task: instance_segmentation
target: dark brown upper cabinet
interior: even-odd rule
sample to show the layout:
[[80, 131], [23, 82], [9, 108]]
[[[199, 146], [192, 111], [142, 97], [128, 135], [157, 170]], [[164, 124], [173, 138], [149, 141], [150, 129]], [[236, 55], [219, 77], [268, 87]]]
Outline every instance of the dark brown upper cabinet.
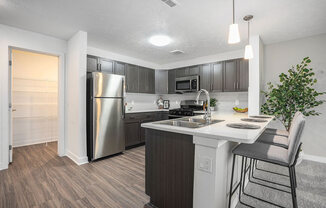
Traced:
[[237, 87], [238, 91], [248, 91], [249, 83], [249, 64], [248, 60], [244, 59], [239, 59], [238, 62], [238, 80]]
[[160, 94], [168, 94], [168, 71], [166, 70], [156, 70], [155, 73], [155, 93]]
[[101, 58], [99, 58], [99, 71], [107, 73], [113, 74], [114, 62], [112, 60]]
[[188, 68], [188, 74], [189, 76], [198, 75], [200, 74], [200, 65], [195, 65], [197, 66], [192, 66]]
[[176, 88], [175, 84], [176, 74], [176, 70], [174, 69], [172, 70], [168, 70], [168, 92], [169, 94], [173, 94], [177, 93], [175, 91], [175, 86]]
[[129, 92], [138, 93], [139, 91], [139, 78], [138, 74], [139, 70], [139, 67], [135, 65], [127, 64], [126, 69], [125, 76], [126, 74], [126, 91]]
[[189, 68], [187, 67], [183, 67], [185, 68], [180, 68], [176, 69], [176, 76], [177, 78], [182, 77], [188, 76], [189, 74]]
[[124, 63], [115, 61], [114, 64], [114, 74], [121, 75], [125, 75], [125, 70], [126, 64]]
[[224, 63], [222, 62], [216, 62], [218, 63], [213, 63], [212, 66], [211, 83], [211, 91], [216, 92], [222, 92], [223, 90], [223, 75]]
[[211, 82], [211, 64], [204, 64], [200, 66], [200, 89], [205, 89], [209, 91], [213, 90], [212, 89]]
[[152, 69], [147, 68], [143, 67], [139, 67], [139, 71], [138, 73], [139, 79], [138, 77], [139, 83], [139, 92], [142, 93], [150, 93], [154, 94], [155, 92], [155, 71]]
[[87, 72], [94, 72], [98, 71], [98, 68], [99, 58], [95, 56], [87, 55]]
[[224, 62], [225, 66], [224, 67], [224, 91], [227, 92], [232, 92], [237, 91], [237, 78], [238, 70], [237, 65], [238, 61], [236, 60], [229, 60]]

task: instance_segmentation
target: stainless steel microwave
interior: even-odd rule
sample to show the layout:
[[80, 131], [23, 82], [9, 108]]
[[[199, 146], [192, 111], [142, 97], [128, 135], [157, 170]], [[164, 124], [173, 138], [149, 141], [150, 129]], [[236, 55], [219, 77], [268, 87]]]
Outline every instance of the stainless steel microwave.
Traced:
[[196, 76], [192, 76], [176, 78], [176, 82], [175, 85], [176, 89], [176, 93], [180, 93], [195, 92], [199, 91], [200, 87], [200, 82], [199, 77], [197, 74]]

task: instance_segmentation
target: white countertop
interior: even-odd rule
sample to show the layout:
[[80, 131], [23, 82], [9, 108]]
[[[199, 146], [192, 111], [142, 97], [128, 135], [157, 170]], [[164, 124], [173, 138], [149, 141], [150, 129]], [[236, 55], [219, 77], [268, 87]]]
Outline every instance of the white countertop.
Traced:
[[[258, 129], [237, 129], [226, 126], [226, 124], [230, 123], [250, 123], [246, 122], [239, 120], [242, 118], [248, 118], [248, 114], [234, 113], [226, 113], [214, 112], [212, 115], [212, 119], [216, 119], [225, 120], [225, 121], [207, 126], [199, 128], [189, 128], [173, 126], [161, 124], [157, 124], [161, 121], [156, 122], [144, 123], [141, 126], [145, 128], [155, 129], [158, 130], [184, 134], [214, 139], [224, 140], [243, 143], [254, 143], [261, 134], [265, 129], [268, 124], [273, 120], [273, 118], [265, 119], [269, 122], [260, 123], [250, 122], [251, 124], [258, 125], [262, 128]], [[194, 116], [197, 117], [203, 117], [201, 116]]]
[[144, 110], [134, 110], [128, 111], [127, 109], [126, 113], [139, 113], [154, 112], [167, 112], [170, 110], [168, 109], [148, 109]]

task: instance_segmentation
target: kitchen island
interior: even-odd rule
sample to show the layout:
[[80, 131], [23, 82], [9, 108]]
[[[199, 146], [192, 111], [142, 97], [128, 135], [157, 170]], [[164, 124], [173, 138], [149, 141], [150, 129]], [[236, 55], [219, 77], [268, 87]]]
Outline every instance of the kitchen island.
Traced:
[[[141, 124], [145, 128], [146, 150], [146, 194], [150, 196], [150, 202], [144, 207], [173, 208], [193, 207], [196, 208], [223, 208], [228, 206], [229, 185], [231, 177], [232, 154], [232, 150], [238, 143], [254, 143], [270, 122], [272, 118], [265, 119], [267, 122], [257, 123], [250, 123], [261, 127], [258, 129], [236, 129], [228, 127], [227, 124], [232, 123], [248, 123], [241, 120], [243, 118], [248, 118], [247, 114], [229, 113], [214, 113], [211, 120], [220, 120], [219, 122], [198, 128], [190, 128], [163, 124], [163, 121]], [[238, 168], [240, 161], [236, 161], [234, 178], [239, 178], [240, 168]], [[235, 206], [237, 202], [237, 194], [234, 194], [231, 207]], [[203, 116], [190, 117], [195, 120]], [[239, 181], [234, 180], [235, 184]]]

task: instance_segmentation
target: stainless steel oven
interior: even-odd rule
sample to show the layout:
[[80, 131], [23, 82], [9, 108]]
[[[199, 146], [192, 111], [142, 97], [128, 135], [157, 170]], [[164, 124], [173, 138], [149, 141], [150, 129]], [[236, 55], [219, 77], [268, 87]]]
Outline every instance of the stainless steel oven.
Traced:
[[200, 87], [200, 82], [199, 77], [197, 74], [196, 76], [192, 76], [176, 78], [176, 92], [179, 93], [195, 92], [199, 91]]

